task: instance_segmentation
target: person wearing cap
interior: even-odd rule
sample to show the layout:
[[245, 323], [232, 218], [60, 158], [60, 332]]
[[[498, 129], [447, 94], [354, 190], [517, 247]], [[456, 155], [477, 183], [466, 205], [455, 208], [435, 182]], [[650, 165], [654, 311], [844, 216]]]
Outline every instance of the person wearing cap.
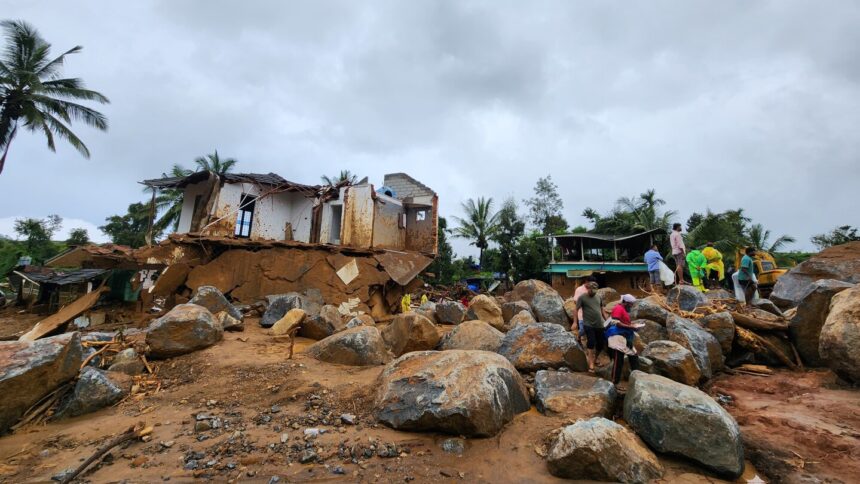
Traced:
[[706, 247], [701, 251], [707, 260], [706, 271], [706, 280], [712, 288], [717, 287], [725, 278], [725, 272], [723, 260], [723, 257], [720, 251], [715, 248], [713, 242], [707, 242]]
[[607, 328], [605, 332], [609, 354], [612, 361], [612, 378], [614, 384], [618, 384], [622, 376], [625, 355], [628, 359], [630, 370], [633, 371], [639, 368], [639, 360], [634, 345], [635, 332], [639, 329], [639, 326], [633, 325], [630, 318], [629, 312], [636, 300], [634, 296], [625, 293], [621, 298], [621, 302], [615, 306], [611, 314], [611, 323]]
[[[578, 329], [577, 337], [581, 345], [585, 347], [585, 333], [583, 315], [582, 309], [577, 309], [577, 331]], [[588, 283], [597, 283], [596, 277], [592, 276], [588, 276], [585, 283], [577, 287], [573, 295], [574, 304], [583, 294], [587, 293], [587, 289]]]
[[593, 372], [595, 363], [598, 356], [605, 348], [604, 324], [605, 318], [604, 304], [601, 297], [597, 292], [598, 286], [596, 282], [590, 282], [586, 284], [586, 293], [581, 295], [576, 302], [576, 307], [577, 311], [582, 310], [584, 327], [587, 340], [586, 348], [586, 354], [589, 372]]

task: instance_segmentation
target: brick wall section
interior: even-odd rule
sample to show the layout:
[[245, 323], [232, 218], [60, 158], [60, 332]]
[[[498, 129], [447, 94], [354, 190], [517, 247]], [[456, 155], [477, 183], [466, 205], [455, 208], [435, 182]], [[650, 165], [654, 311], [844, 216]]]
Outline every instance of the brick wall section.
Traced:
[[384, 185], [389, 187], [394, 190], [398, 199], [402, 199], [410, 197], [431, 196], [435, 195], [435, 192], [425, 185], [421, 183], [404, 173], [395, 173], [384, 175]]

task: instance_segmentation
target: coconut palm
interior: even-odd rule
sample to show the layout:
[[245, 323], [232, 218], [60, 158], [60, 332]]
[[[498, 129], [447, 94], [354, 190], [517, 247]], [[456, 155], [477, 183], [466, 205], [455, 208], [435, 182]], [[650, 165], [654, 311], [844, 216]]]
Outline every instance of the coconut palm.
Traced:
[[229, 158], [222, 160], [219, 156], [216, 149], [215, 152], [195, 159], [194, 162], [197, 166], [197, 171], [210, 171], [220, 175], [230, 172], [237, 162], [234, 158]]
[[357, 175], [352, 174], [349, 170], [341, 170], [338, 176], [331, 177], [325, 176], [325, 175], [321, 177], [322, 182], [327, 185], [331, 186], [335, 186], [346, 183], [346, 184], [351, 185], [355, 184], [357, 181]]
[[474, 245], [479, 248], [479, 266], [483, 264], [483, 252], [488, 246], [489, 240], [495, 236], [499, 229], [499, 214], [492, 211], [493, 199], [480, 197], [477, 200], [469, 199], [461, 205], [463, 211], [466, 216], [464, 218], [454, 217], [460, 225], [453, 230], [454, 236], [460, 238], [471, 239], [470, 245]]
[[0, 151], [0, 172], [1, 174], [11, 142], [17, 132], [19, 124], [30, 131], [41, 131], [46, 138], [50, 151], [56, 151], [55, 136], [64, 139], [86, 158], [90, 156], [89, 150], [77, 135], [70, 130], [69, 125], [74, 119], [101, 130], [106, 130], [108, 126], [107, 119], [102, 113], [71, 100], [86, 100], [105, 104], [110, 101], [100, 93], [85, 88], [81, 78], [61, 78], [61, 70], [66, 56], [82, 51], [82, 46], [76, 46], [55, 58], [50, 58], [51, 45], [42, 38], [34, 27], [24, 22], [7, 20], [0, 23], [0, 27], [5, 31], [6, 45], [0, 57]]
[[763, 227], [763, 225], [757, 223], [750, 226], [746, 235], [750, 245], [770, 253], [777, 252], [787, 244], [795, 242], [795, 238], [788, 235], [782, 235], [770, 243], [771, 232]]

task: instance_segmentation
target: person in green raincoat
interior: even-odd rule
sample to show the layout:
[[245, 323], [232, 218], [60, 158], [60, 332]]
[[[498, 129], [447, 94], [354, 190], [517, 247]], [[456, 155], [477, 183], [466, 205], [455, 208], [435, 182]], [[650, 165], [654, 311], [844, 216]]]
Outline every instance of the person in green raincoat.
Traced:
[[703, 284], [707, 263], [707, 258], [698, 250], [693, 250], [686, 254], [686, 261], [692, 280], [693, 285], [702, 292], [707, 292]]

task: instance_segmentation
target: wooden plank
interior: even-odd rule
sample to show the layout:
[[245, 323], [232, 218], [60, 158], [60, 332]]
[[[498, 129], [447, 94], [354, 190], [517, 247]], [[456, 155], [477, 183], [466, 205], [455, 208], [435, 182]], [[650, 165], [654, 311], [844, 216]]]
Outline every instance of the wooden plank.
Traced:
[[95, 304], [102, 293], [107, 291], [109, 288], [103, 286], [79, 298], [68, 305], [62, 308], [56, 313], [38, 322], [31, 330], [20, 337], [18, 341], [34, 341], [46, 335], [55, 330], [63, 324], [75, 318], [87, 310]]

